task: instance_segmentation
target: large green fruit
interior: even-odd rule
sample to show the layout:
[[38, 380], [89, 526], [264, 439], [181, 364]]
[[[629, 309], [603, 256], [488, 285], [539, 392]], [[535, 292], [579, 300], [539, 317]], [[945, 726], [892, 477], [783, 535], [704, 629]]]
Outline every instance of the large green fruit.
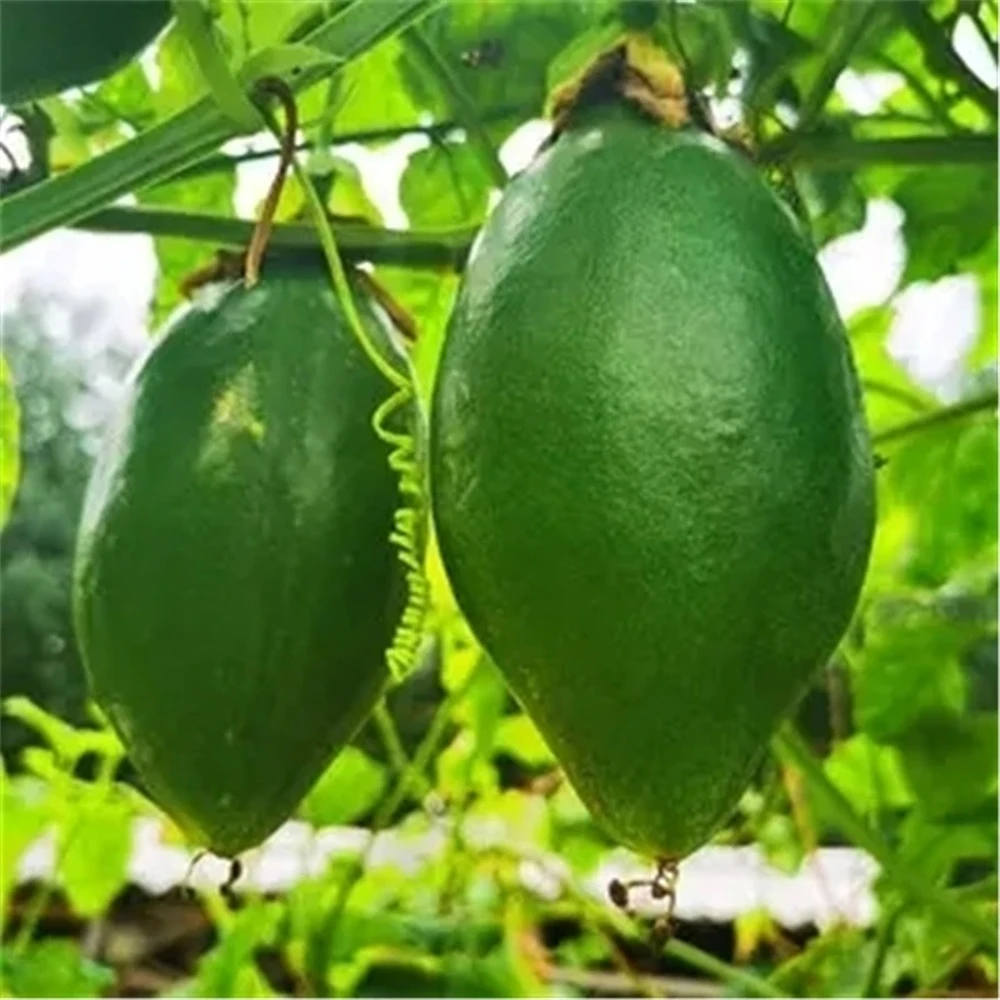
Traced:
[[0, 5], [0, 101], [7, 105], [18, 104], [103, 78], [121, 67], [149, 43], [168, 21], [171, 11], [169, 0], [10, 0]]
[[[372, 413], [389, 396], [388, 384], [361, 352], [322, 268], [269, 261], [263, 281], [249, 291], [241, 283], [211, 287], [167, 329], [132, 379], [126, 403], [94, 470], [82, 513], [75, 573], [75, 613], [79, 638], [94, 695], [118, 731], [151, 794], [195, 840], [228, 857], [257, 843], [281, 823], [370, 711], [386, 680], [385, 658], [407, 598], [402, 562], [389, 540], [395, 513], [404, 503], [384, 445], [371, 428]], [[402, 372], [406, 363], [390, 342], [384, 315], [357, 295], [369, 335]], [[416, 429], [417, 412], [407, 407], [396, 430]]]
[[703, 843], [732, 810], [775, 727], [837, 642], [851, 617], [864, 576], [873, 530], [873, 462], [848, 342], [814, 255], [790, 215], [741, 154], [697, 130], [670, 130], [619, 104], [585, 110], [505, 193], [474, 248], [444, 345], [432, 408], [430, 456], [433, 505], [444, 565], [471, 626], [551, 745], [585, 803], [620, 842], [660, 859], [677, 859]]

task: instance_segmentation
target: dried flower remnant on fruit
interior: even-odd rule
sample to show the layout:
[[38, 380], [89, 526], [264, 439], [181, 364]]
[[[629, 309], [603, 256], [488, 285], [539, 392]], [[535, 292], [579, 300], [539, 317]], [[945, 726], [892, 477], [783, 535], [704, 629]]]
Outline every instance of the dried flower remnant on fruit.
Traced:
[[689, 99], [682, 73], [652, 42], [641, 36], [629, 36], [596, 58], [581, 74], [558, 89], [551, 98], [550, 109], [555, 134], [561, 132], [578, 109], [625, 99], [657, 122], [675, 129], [690, 123]]

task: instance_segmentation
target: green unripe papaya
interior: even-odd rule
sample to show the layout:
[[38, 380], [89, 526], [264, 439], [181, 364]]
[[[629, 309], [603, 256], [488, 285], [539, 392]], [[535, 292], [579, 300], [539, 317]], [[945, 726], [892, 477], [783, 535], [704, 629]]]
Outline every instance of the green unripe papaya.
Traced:
[[123, 66], [150, 42], [169, 20], [171, 13], [169, 0], [19, 0], [0, 4], [0, 101], [9, 106], [42, 97], [104, 78]]
[[[92, 692], [116, 728], [151, 795], [196, 842], [229, 857], [261, 841], [287, 817], [336, 752], [351, 738], [384, 688], [386, 659], [408, 598], [404, 567], [390, 539], [396, 512], [406, 505], [385, 444], [372, 429], [372, 415], [390, 392], [354, 338], [323, 267], [269, 260], [263, 280], [250, 290], [242, 282], [208, 286], [165, 331], [131, 379], [126, 400], [94, 469], [84, 502], [75, 567], [75, 620]], [[355, 296], [369, 337], [399, 371], [407, 370], [404, 355], [393, 346], [386, 316], [357, 290]], [[418, 413], [411, 404], [396, 412], [396, 432], [417, 433]]]
[[873, 461], [849, 344], [814, 254], [793, 218], [740, 152], [695, 128], [668, 128], [632, 106], [615, 101], [581, 109], [530, 167], [510, 183], [473, 249], [446, 336], [432, 402], [430, 456], [432, 505], [444, 564], [460, 607], [596, 818], [624, 845], [662, 860], [677, 860], [705, 842], [733, 809], [774, 730], [834, 647], [852, 615], [866, 569], [873, 529]]

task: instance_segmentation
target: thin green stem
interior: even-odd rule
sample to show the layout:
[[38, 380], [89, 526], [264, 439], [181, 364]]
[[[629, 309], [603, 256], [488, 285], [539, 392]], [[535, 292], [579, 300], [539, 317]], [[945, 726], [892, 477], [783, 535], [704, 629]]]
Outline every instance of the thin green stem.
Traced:
[[390, 766], [397, 776], [403, 775], [409, 768], [411, 764], [401, 740], [394, 720], [389, 710], [384, 697], [377, 705], [373, 713], [373, 721], [378, 731], [388, 758]]
[[788, 995], [769, 981], [747, 970], [733, 966], [698, 948], [684, 941], [674, 938], [667, 943], [664, 950], [667, 955], [680, 961], [692, 968], [715, 977], [742, 991], [742, 995], [758, 997], [784, 997]]
[[[298, 152], [356, 143], [362, 144], [392, 141], [406, 135], [424, 135], [433, 140], [441, 138], [464, 126], [462, 122], [453, 118], [425, 125], [416, 123], [358, 130], [330, 134], [327, 143], [319, 135], [315, 142], [306, 140], [295, 147]], [[231, 155], [221, 153], [210, 156], [182, 170], [176, 177], [193, 177], [211, 173], [227, 171], [239, 164], [277, 157], [278, 150], [269, 148]], [[485, 125], [506, 121], [518, 116], [528, 116], [529, 108], [517, 105], [510, 105], [483, 119]], [[304, 129], [319, 124], [322, 118], [301, 123]]]
[[[0, 201], [0, 254], [57, 226], [71, 224], [90, 215], [124, 195], [165, 180], [208, 155], [239, 131], [208, 96], [122, 145], [59, 176], [50, 179]], [[401, 31], [432, 7], [435, 0], [355, 0], [311, 32], [303, 42], [336, 55], [344, 61], [333, 67], [308, 67], [288, 82], [296, 90], [343, 68], [384, 38]]]
[[335, 898], [307, 944], [306, 975], [318, 995], [325, 995], [329, 952], [353, 890], [364, 874], [378, 833], [387, 826], [410, 791], [414, 773], [423, 775], [431, 760], [440, 749], [456, 704], [466, 695], [478, 672], [475, 667], [463, 685], [453, 690], [438, 706], [429, 728], [415, 754], [411, 766], [398, 776], [395, 786], [377, 811], [372, 823], [370, 836], [364, 849], [344, 875]]
[[500, 160], [496, 149], [479, 116], [478, 110], [445, 58], [433, 44], [419, 26], [413, 26], [407, 34], [406, 39], [411, 50], [426, 67], [437, 81], [444, 96], [451, 106], [457, 119], [467, 131], [471, 142], [476, 150], [485, 169], [495, 184], [502, 188], [507, 183], [508, 175]]
[[[419, 268], [462, 267], [476, 233], [468, 228], [438, 231], [388, 230], [360, 223], [342, 222], [338, 226], [338, 244], [345, 257], [352, 260]], [[168, 236], [208, 242], [222, 246], [244, 247], [249, 240], [255, 225], [253, 221], [204, 213], [174, 211], [165, 209], [112, 206], [74, 223], [75, 228], [102, 233], [147, 233], [154, 236]], [[321, 246], [319, 234], [313, 225], [302, 223], [274, 224], [269, 240], [270, 246], [318, 252]]]
[[967, 133], [945, 137], [917, 136], [877, 139], [864, 139], [793, 132], [774, 140], [761, 148], [758, 158], [765, 164], [778, 163], [809, 167], [814, 170], [840, 170], [878, 164], [990, 163], [997, 161], [997, 134]]
[[217, 106], [237, 129], [251, 131], [258, 129], [259, 113], [230, 70], [215, 33], [214, 27], [202, 0], [172, 0], [175, 17], [204, 82]]
[[912, 2], [892, 5], [913, 37], [921, 47], [928, 67], [933, 72], [948, 77], [995, 122], [997, 118], [997, 93], [975, 75], [955, 50], [943, 28], [934, 18], [925, 4]]
[[889, 384], [876, 379], [866, 378], [861, 380], [862, 388], [866, 390], [900, 402], [908, 406], [912, 409], [926, 412], [930, 407], [921, 397], [912, 391]]
[[976, 397], [938, 410], [910, 421], [889, 428], [873, 435], [872, 442], [877, 445], [883, 445], [917, 433], [979, 413], [997, 408], [998, 395], [995, 390]]
[[875, 950], [870, 963], [860, 995], [865, 998], [882, 997], [881, 983], [886, 959], [893, 941], [898, 921], [905, 910], [905, 906], [899, 906], [883, 919], [876, 939]]
[[991, 54], [995, 64], [1000, 56], [1000, 50], [996, 36], [992, 34], [985, 24], [977, 10], [973, 10], [969, 16], [977, 32]]
[[815, 798], [822, 805], [823, 811], [856, 846], [868, 852], [881, 866], [883, 876], [912, 901], [926, 907], [941, 919], [962, 930], [981, 946], [995, 950], [997, 941], [997, 926], [983, 915], [962, 904], [898, 862], [889, 843], [859, 816], [852, 805], [827, 777], [821, 761], [816, 758], [802, 737], [791, 724], [786, 724], [774, 742], [774, 750], [784, 762], [798, 770], [803, 776]]
[[829, 50], [821, 66], [815, 83], [805, 98], [801, 109], [798, 128], [806, 133], [822, 110], [835, 87], [837, 80], [849, 61], [855, 47], [861, 39], [879, 8], [878, 0], [858, 0], [839, 9], [847, 11], [848, 22]]
[[960, 126], [955, 123], [950, 116], [948, 110], [930, 91], [918, 74], [901, 62], [886, 53], [876, 52], [871, 57], [874, 63], [902, 77], [905, 81], [908, 87], [923, 105], [933, 120], [943, 127], [948, 133], [954, 133], [960, 130]]

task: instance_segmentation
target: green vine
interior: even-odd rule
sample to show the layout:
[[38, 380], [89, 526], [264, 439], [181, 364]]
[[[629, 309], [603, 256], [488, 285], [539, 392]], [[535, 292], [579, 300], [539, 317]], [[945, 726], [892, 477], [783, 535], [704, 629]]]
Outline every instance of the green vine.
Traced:
[[[309, 174], [293, 154], [291, 164], [303, 191], [319, 237], [337, 297], [357, 341], [368, 359], [395, 391], [376, 410], [372, 418], [373, 431], [390, 448], [389, 465], [399, 478], [399, 488], [405, 503], [395, 512], [393, 528], [389, 537], [404, 568], [408, 598], [386, 657], [388, 669], [397, 681], [409, 672], [422, 640], [422, 627], [429, 599], [429, 588], [424, 572], [419, 538], [426, 498], [413, 434], [390, 430], [390, 419], [415, 402], [415, 389], [411, 378], [393, 365], [367, 334], [359, 315], [326, 209]], [[269, 81], [269, 91], [279, 97], [289, 115], [293, 114], [295, 96], [281, 80]], [[268, 125], [280, 139], [281, 131], [269, 117]]]

